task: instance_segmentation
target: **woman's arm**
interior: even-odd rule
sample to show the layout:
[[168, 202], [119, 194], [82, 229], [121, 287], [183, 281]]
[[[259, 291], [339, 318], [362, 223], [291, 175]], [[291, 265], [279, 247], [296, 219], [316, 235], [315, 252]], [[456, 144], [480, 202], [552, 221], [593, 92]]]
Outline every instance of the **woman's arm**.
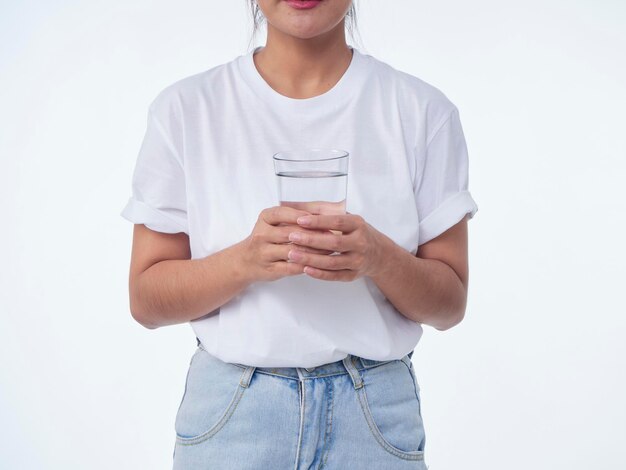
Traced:
[[[243, 290], [250, 284], [257, 281], [273, 281], [283, 277], [302, 274], [304, 265], [287, 261], [287, 254], [291, 247], [288, 236], [296, 224], [297, 217], [310, 214], [306, 211], [284, 206], [276, 206], [262, 210], [249, 236], [239, 242], [203, 258], [191, 259], [188, 234], [182, 233], [171, 234], [154, 231], [141, 224], [135, 224], [134, 231], [129, 284], [131, 314], [135, 320], [147, 328], [154, 329], [159, 327], [191, 321], [213, 312]], [[329, 251], [311, 249], [312, 253], [328, 255]]]
[[420, 246], [415, 257], [390, 239], [382, 234], [381, 245], [381, 262], [377, 271], [370, 276], [379, 288], [394, 306], [404, 315], [414, 321], [430, 325], [441, 331], [453, 327], [463, 319], [466, 307], [468, 282], [467, 216], [437, 237]]
[[[298, 229], [288, 237], [295, 243], [288, 258], [303, 264], [305, 273], [315, 278], [330, 281], [351, 281], [361, 276], [369, 276], [398, 311], [411, 320], [445, 330], [459, 323], [465, 314], [468, 275], [467, 246], [467, 215], [459, 222], [437, 237], [420, 246], [415, 256], [397, 244], [387, 236], [370, 225], [359, 216], [354, 214], [339, 215], [316, 215], [299, 219], [298, 224], [310, 228], [342, 231], [343, 235], [339, 236], [332, 233], [307, 233]], [[299, 252], [304, 246], [341, 252], [341, 256], [328, 256]]]
[[250, 282], [249, 275], [240, 260], [241, 242], [224, 249], [204, 258], [191, 260], [188, 236], [184, 233], [169, 234], [153, 231], [141, 224], [135, 224], [129, 281], [130, 307], [133, 318], [147, 328], [154, 329], [163, 326], [182, 323], [201, 317], [221, 306], [245, 288]]

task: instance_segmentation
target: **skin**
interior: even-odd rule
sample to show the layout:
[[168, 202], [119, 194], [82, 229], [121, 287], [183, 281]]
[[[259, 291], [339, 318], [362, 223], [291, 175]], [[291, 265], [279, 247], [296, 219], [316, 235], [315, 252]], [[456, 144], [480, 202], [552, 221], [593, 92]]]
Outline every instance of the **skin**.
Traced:
[[[155, 232], [140, 224], [134, 226], [129, 285], [131, 313], [136, 321], [150, 329], [187, 322], [210, 314], [254, 282], [277, 280], [285, 276], [304, 275], [327, 281], [349, 282], [364, 276], [370, 277], [399, 312], [411, 320], [445, 330], [459, 323], [463, 318], [466, 306], [468, 281], [467, 218], [463, 219], [441, 235], [419, 247], [415, 256], [370, 225], [359, 214], [321, 215], [305, 210], [276, 206], [262, 210], [250, 235], [243, 240], [204, 258], [191, 259], [188, 236], [184, 233], [170, 234]], [[344, 17], [350, 6], [350, 0], [325, 0], [312, 10], [295, 10], [281, 0], [259, 0], [258, 4], [268, 21], [267, 45], [254, 56], [255, 65], [263, 77], [277, 92], [293, 98], [308, 98], [330, 90], [347, 69], [351, 59], [351, 52], [345, 40]]]
[[351, 4], [351, 0], [341, 0], [323, 1], [315, 8], [308, 10], [295, 10], [281, 0], [258, 0], [258, 4], [267, 20], [268, 28], [266, 44], [263, 49], [254, 55], [254, 62], [261, 76], [278, 92], [292, 98], [307, 98], [321, 94], [329, 90], [341, 77], [349, 66], [352, 54], [345, 40], [345, 29], [344, 18]]

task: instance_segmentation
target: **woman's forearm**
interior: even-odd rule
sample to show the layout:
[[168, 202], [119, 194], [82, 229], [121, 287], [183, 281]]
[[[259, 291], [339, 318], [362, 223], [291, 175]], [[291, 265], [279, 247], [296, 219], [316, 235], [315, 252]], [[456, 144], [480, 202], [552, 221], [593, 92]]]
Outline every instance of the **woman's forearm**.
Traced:
[[459, 323], [463, 318], [466, 306], [466, 291], [460, 279], [451, 267], [439, 260], [418, 258], [383, 235], [381, 243], [383, 248], [382, 257], [385, 261], [371, 278], [382, 292], [398, 311], [411, 320], [432, 326], [440, 330], [445, 330]]
[[134, 318], [145, 327], [152, 329], [168, 325], [184, 323], [207, 314], [224, 304], [248, 286], [252, 281], [240, 256], [241, 242], [230, 246], [204, 258], [188, 260], [164, 260], [156, 263], [140, 274], [132, 287], [131, 310]]

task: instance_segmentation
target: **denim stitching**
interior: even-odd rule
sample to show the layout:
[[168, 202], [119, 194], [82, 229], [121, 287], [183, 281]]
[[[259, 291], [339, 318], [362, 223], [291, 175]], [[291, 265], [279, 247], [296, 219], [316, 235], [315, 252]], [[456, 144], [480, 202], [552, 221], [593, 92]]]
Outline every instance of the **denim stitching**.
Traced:
[[403, 358], [401, 361], [407, 368], [411, 378], [411, 380], [414, 386], [415, 394], [417, 400], [419, 405], [420, 400], [414, 376], [413, 377], [413, 372], [412, 372], [410, 367]]
[[324, 468], [326, 464], [329, 452], [329, 444], [327, 447], [327, 437], [329, 442], [332, 431], [333, 409], [333, 385], [332, 381], [327, 380], [325, 381], [329, 387], [328, 392], [329, 400], [327, 410], [329, 416], [329, 420], [325, 431], [324, 440], [324, 453], [321, 464], [317, 469], [320, 470]]
[[300, 381], [300, 388], [302, 392], [301, 394], [300, 411], [300, 422], [298, 440], [296, 456], [295, 461], [294, 470], [298, 470], [299, 461], [303, 430], [304, 420], [305, 393], [304, 382]]
[[375, 438], [384, 449], [393, 455], [406, 460], [423, 460], [424, 456], [423, 451], [403, 451], [390, 444], [384, 437], [374, 421], [373, 416], [369, 407], [365, 387], [361, 387], [360, 389], [356, 390], [360, 405], [369, 428]]
[[[259, 370], [259, 368], [255, 369], [255, 373], [261, 373], [266, 375], [270, 375], [287, 379], [296, 380], [296, 381], [301, 379], [298, 377], [294, 377], [285, 375], [278, 373], [263, 370]], [[339, 371], [337, 372], [331, 373], [323, 375], [316, 375], [308, 377], [304, 377], [304, 379], [311, 379], [331, 377], [347, 374], [347, 371]], [[369, 366], [365, 366], [362, 368], [355, 368], [359, 371], [367, 370], [387, 364], [396, 361], [394, 360], [390, 360]], [[248, 367], [242, 364], [236, 363], [230, 363], [242, 369], [246, 369]]]
[[[233, 414], [239, 403], [246, 388], [240, 385], [241, 377], [237, 389], [226, 410], [222, 415], [216, 424], [207, 431], [198, 436], [190, 438], [181, 437], [177, 435], [176, 438], [177, 442], [182, 445], [195, 445], [203, 442], [213, 436], [226, 424]], [[245, 372], [241, 375], [245, 374]]]
[[395, 447], [386, 441], [373, 419], [367, 401], [364, 388], [361, 388], [357, 393], [361, 407], [366, 419], [367, 424], [375, 438], [383, 448], [392, 454], [400, 458], [408, 460], [423, 460], [423, 451], [404, 451]]

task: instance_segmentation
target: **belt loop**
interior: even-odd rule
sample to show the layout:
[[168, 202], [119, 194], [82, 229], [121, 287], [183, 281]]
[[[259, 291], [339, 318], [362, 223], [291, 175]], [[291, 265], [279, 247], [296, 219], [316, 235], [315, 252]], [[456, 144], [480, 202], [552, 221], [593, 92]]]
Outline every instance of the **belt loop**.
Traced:
[[246, 368], [244, 371], [240, 380], [240, 386], [247, 388], [249, 385], [256, 368], [255, 366], [246, 366]]
[[361, 375], [357, 369], [354, 364], [358, 358], [350, 354], [342, 360], [344, 365], [352, 380], [355, 389], [359, 389], [363, 387], [363, 381]]

